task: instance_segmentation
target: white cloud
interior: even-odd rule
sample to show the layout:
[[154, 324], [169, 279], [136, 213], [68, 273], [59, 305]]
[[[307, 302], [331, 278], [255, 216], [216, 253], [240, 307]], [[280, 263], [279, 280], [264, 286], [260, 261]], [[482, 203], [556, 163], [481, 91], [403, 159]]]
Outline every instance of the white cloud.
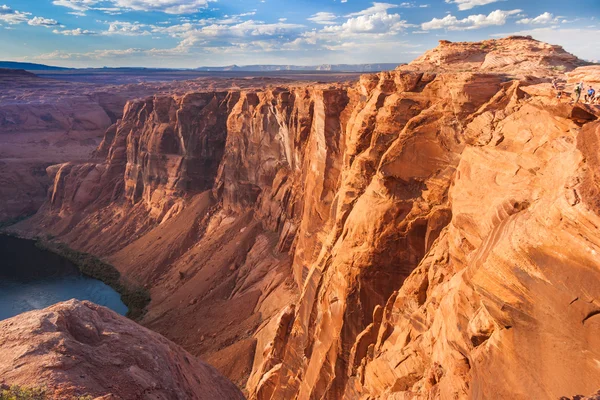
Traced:
[[400, 3], [399, 6], [401, 8], [427, 8], [431, 6], [428, 4], [423, 4], [419, 5], [414, 2], [402, 2], [404, 3]]
[[[189, 14], [198, 12], [202, 9], [207, 7], [208, 3], [217, 0], [104, 0], [53, 0], [53, 4], [60, 6], [67, 7], [77, 11], [84, 12], [93, 9], [101, 10], [109, 14], [116, 14], [126, 10], [145, 11], [154, 11], [163, 12], [169, 14]], [[110, 3], [113, 7], [101, 7], [96, 8], [97, 5], [102, 3]]]
[[0, 8], [0, 22], [2, 22], [11, 25], [22, 24], [20, 23], [28, 22], [31, 13], [17, 11], [12, 9], [6, 5], [2, 5]]
[[35, 17], [28, 21], [28, 25], [35, 26], [39, 26], [50, 27], [59, 26], [60, 24], [59, 22], [53, 19], [44, 18], [42, 17]]
[[329, 26], [323, 28], [323, 32], [330, 33], [337, 33], [345, 35], [368, 33], [371, 34], [379, 34], [392, 35], [402, 31], [405, 27], [409, 26], [406, 22], [402, 20], [400, 14], [389, 14], [386, 12], [376, 12], [378, 13], [367, 15], [360, 15], [354, 18], [349, 19], [341, 25]]
[[22, 23], [26, 23], [32, 26], [55, 27], [61, 25], [57, 20], [41, 17], [37, 17], [30, 18], [32, 14], [28, 12], [22, 12], [15, 10], [5, 4], [0, 7], [0, 23], [4, 23], [10, 25], [17, 25]]
[[84, 12], [88, 10], [98, 3], [100, 0], [54, 0], [53, 3], [55, 5], [66, 7], [77, 11]]
[[506, 1], [504, 0], [445, 0], [446, 3], [452, 4], [456, 4], [458, 5], [458, 9], [462, 11], [464, 10], [468, 10], [478, 6], [481, 6], [494, 3], [500, 1]]
[[119, 21], [109, 22], [109, 27], [105, 34], [110, 35], [140, 36], [146, 36], [152, 34], [149, 30], [150, 26], [145, 24], [125, 22]]
[[34, 60], [71, 60], [75, 59], [84, 60], [99, 60], [122, 57], [137, 54], [144, 53], [145, 51], [141, 49], [129, 48], [131, 49], [119, 50], [97, 50], [92, 52], [82, 53], [70, 53], [62, 51], [55, 51], [30, 58]]
[[137, 11], [158, 11], [170, 14], [185, 14], [198, 12], [201, 9], [207, 7], [209, 0], [111, 0], [116, 6]]
[[400, 7], [400, 6], [395, 4], [387, 3], [374, 2], [372, 6], [368, 8], [358, 12], [352, 13], [345, 16], [348, 17], [353, 17], [369, 15], [379, 13], [383, 13], [387, 12], [387, 10]]
[[530, 24], [537, 25], [554, 23], [558, 23], [559, 21], [558, 17], [555, 18], [554, 15], [548, 12], [546, 12], [534, 18], [524, 18], [520, 20], [517, 21], [518, 24]]
[[[420, 45], [401, 40], [407, 27], [414, 26], [407, 23], [399, 13], [388, 12], [391, 9], [413, 7], [416, 1], [407, 0], [409, 5], [375, 2], [364, 10], [342, 16], [323, 12], [312, 15], [308, 20], [323, 26], [318, 29], [309, 29], [304, 25], [289, 22], [284, 18], [270, 22], [251, 19], [255, 14], [254, 10], [241, 14], [212, 18], [198, 19], [191, 16], [181, 16], [153, 24], [134, 22], [96, 20], [108, 26], [103, 32], [57, 29], [55, 34], [74, 36], [99, 34], [106, 35], [146, 36], [154, 38], [167, 36], [176, 39], [179, 43], [170, 48], [111, 50], [101, 50], [81, 53], [55, 52], [40, 55], [35, 58], [64, 63], [67, 59], [71, 66], [141, 64], [151, 66], [163, 61], [178, 66], [210, 63], [214, 65], [232, 63], [268, 63], [278, 59], [287, 63], [292, 56], [295, 63], [314, 63], [316, 55], [323, 57], [323, 62], [396, 62], [402, 54], [408, 55]], [[53, 0], [57, 2], [71, 3], [77, 7], [98, 11], [101, 6], [114, 6], [120, 10], [128, 10], [141, 0]], [[175, 0], [144, 0], [144, 4], [154, 1], [166, 12], [165, 3], [174, 4]], [[195, 2], [188, 1], [187, 6]]]
[[481, 14], [475, 15], [471, 15], [463, 19], [458, 19], [454, 16], [450, 14], [441, 19], [435, 18], [428, 22], [422, 24], [421, 27], [424, 31], [441, 29], [454, 30], [466, 30], [479, 29], [491, 26], [498, 26], [505, 25], [508, 17], [519, 13], [523, 10], [512, 10], [510, 11], [496, 10], [487, 15]]
[[54, 35], [55, 34], [59, 34], [67, 36], [83, 36], [96, 35], [97, 33], [93, 31], [88, 30], [84, 30], [80, 28], [76, 28], [78, 29], [66, 30], [53, 30]]
[[332, 13], [328, 12], [318, 12], [310, 17], [308, 20], [318, 24], [328, 25], [331, 24], [336, 24], [335, 20], [339, 17], [338, 16]]

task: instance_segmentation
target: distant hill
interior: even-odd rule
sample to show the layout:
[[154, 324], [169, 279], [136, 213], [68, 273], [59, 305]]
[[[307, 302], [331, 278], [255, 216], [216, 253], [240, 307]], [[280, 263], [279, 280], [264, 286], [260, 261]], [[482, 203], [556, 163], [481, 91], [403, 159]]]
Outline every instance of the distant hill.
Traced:
[[253, 65], [239, 66], [235, 65], [219, 67], [200, 67], [196, 69], [197, 71], [218, 72], [267, 72], [290, 71], [317, 71], [340, 72], [373, 72], [393, 70], [401, 63], [380, 63], [378, 64], [328, 64], [309, 66], [287, 65]]
[[52, 70], [56, 71], [59, 70], [67, 70], [68, 68], [57, 67], [40, 64], [32, 63], [15, 62], [9, 61], [0, 61], [0, 68], [7, 69], [20, 69], [29, 71]]
[[[216, 67], [200, 67], [191, 70], [203, 72], [270, 72], [301, 71], [342, 72], [361, 73], [393, 70], [401, 63], [376, 63], [374, 64], [326, 64], [309, 66], [287, 65], [249, 65], [241, 66], [235, 65]], [[30, 71], [61, 71], [74, 70], [70, 68], [51, 66], [41, 64], [6, 61], [0, 61], [0, 68], [5, 69], [20, 69]], [[121, 72], [130, 72], [138, 70], [157, 71], [186, 70], [186, 69], [152, 68], [146, 68], [142, 67], [132, 68], [124, 67], [106, 68], [91, 68], [77, 69], [85, 71], [98, 70]]]

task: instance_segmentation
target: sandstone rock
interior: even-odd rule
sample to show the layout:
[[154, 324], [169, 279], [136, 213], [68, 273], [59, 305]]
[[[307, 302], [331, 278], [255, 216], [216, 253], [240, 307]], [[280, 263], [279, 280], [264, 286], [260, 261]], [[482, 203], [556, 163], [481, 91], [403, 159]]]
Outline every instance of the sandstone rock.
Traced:
[[72, 300], [38, 311], [34, 311], [0, 322], [0, 375], [7, 384], [29, 387], [46, 387], [52, 398], [63, 399], [85, 395], [106, 399], [244, 399], [242, 393], [230, 382], [220, 375], [211, 367], [197, 360], [178, 346], [160, 336], [105, 308], [90, 303]]
[[528, 36], [512, 36], [507, 38], [487, 40], [480, 42], [451, 42], [442, 40], [437, 48], [427, 52], [407, 65], [398, 67], [402, 70], [467, 71], [472, 72], [481, 71], [503, 73], [511, 75], [546, 77], [560, 75], [581, 66], [588, 64], [567, 52], [560, 46], [552, 45], [535, 40]]

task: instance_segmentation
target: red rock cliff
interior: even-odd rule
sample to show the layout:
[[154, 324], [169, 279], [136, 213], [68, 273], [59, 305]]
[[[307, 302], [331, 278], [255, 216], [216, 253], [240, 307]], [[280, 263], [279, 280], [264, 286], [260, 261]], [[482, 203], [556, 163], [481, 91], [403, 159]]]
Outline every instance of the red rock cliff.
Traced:
[[[600, 386], [596, 319], [600, 286], [597, 181], [598, 108], [557, 102], [547, 78], [585, 64], [560, 48], [518, 37], [473, 44], [445, 44], [397, 71], [365, 76], [354, 86], [304, 86], [226, 93], [190, 94], [183, 98], [163, 97], [128, 104], [124, 119], [108, 131], [101, 152], [108, 155], [105, 164], [59, 166], [50, 199], [38, 215], [20, 227], [24, 230], [52, 232], [73, 246], [109, 258], [127, 277], [151, 288], [152, 302], [142, 323], [203, 356], [257, 399], [468, 398], [555, 398], [595, 392]], [[586, 67], [586, 77], [599, 72], [593, 67]]]

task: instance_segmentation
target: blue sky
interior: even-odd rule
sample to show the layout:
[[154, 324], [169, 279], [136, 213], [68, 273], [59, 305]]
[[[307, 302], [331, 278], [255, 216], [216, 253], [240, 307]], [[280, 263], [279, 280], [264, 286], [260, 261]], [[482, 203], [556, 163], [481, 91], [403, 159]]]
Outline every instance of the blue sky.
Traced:
[[439, 39], [455, 41], [476, 41], [518, 33], [531, 35], [537, 39], [564, 46], [569, 51], [587, 60], [600, 60], [600, 0], [392, 0], [376, 2], [363, 0], [0, 0], [0, 59], [34, 62], [73, 67], [104, 66], [192, 67], [238, 64], [295, 64], [407, 62], [436, 45]]

